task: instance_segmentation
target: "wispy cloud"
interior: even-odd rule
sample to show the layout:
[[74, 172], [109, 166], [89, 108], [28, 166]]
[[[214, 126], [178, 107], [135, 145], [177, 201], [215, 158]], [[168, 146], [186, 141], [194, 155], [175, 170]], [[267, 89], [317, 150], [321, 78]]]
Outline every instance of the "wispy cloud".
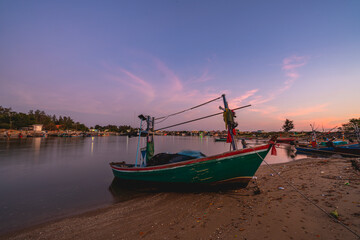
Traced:
[[[324, 112], [328, 111], [328, 109], [326, 108], [329, 104], [328, 103], [324, 103], [324, 104], [317, 105], [305, 108], [300, 108], [293, 111], [292, 112], [288, 112], [285, 114], [283, 114], [287, 117], [303, 116], [315, 113]], [[285, 120], [285, 117], [284, 118]]]
[[238, 107], [242, 104], [244, 104], [244, 100], [248, 99], [256, 94], [257, 91], [258, 93], [258, 89], [252, 89], [254, 90], [250, 90], [244, 93], [244, 94], [233, 99], [231, 99], [232, 106], [233, 105], [235, 106], [233, 107]]
[[[147, 55], [141, 55], [141, 59], [147, 67], [147, 73], [146, 78], [140, 76], [144, 75], [143, 70], [139, 65], [135, 65], [131, 62], [127, 63], [127, 68], [120, 66], [112, 66], [106, 63], [103, 64], [109, 73], [105, 74], [108, 79], [121, 83], [124, 86], [126, 86], [127, 90], [124, 94], [130, 94], [134, 92], [140, 93], [148, 99], [142, 102], [134, 99], [132, 108], [141, 111], [149, 111], [149, 104], [151, 101], [151, 113], [157, 115], [164, 115], [185, 109], [219, 96], [221, 92], [206, 85], [202, 85], [195, 88], [193, 87], [194, 81], [202, 83], [208, 81], [210, 78], [208, 69], [202, 70], [202, 74], [193, 81], [185, 81], [170, 68], [167, 63], [155, 57]], [[199, 109], [199, 111], [204, 111], [207, 107], [206, 105], [203, 109]], [[197, 114], [196, 110], [193, 114]]]
[[117, 73], [108, 74], [108, 78], [109, 78], [131, 88], [132, 89], [142, 94], [142, 95], [147, 97], [149, 102], [150, 102], [154, 99], [155, 93], [155, 92], [152, 85], [143, 79], [131, 72], [123, 68], [119, 67], [117, 69]]
[[284, 59], [283, 60], [283, 64], [282, 69], [285, 70], [291, 70], [296, 69], [303, 66], [307, 63], [308, 57], [302, 56], [293, 55], [293, 56], [288, 57]]
[[266, 103], [274, 99], [275, 99], [276, 95], [272, 93], [271, 93], [269, 94], [267, 95], [269, 96], [261, 96], [263, 95], [254, 96], [252, 100], [248, 102], [253, 105], [258, 105]]
[[279, 110], [277, 107], [273, 106], [268, 106], [264, 108], [250, 108], [249, 111], [260, 113], [264, 115], [269, 115], [273, 114], [280, 111]]
[[[307, 64], [309, 57], [303, 56], [298, 56], [294, 55], [283, 59], [281, 69], [284, 71], [286, 80], [282, 82], [284, 83], [276, 89], [274, 89], [266, 95], [254, 95], [250, 101], [249, 102], [250, 104], [255, 105], [260, 105], [271, 101], [275, 99], [284, 92], [290, 89], [294, 83], [300, 76], [298, 69], [299, 68]], [[263, 110], [265, 111], [260, 111], [266, 113], [269, 111]]]
[[165, 77], [168, 80], [172, 83], [172, 85], [171, 87], [173, 91], [182, 91], [183, 89], [183, 85], [181, 81], [177, 75], [169, 68], [167, 66], [164, 62], [156, 58], [154, 58], [154, 61], [159, 72], [161, 72]]
[[293, 56], [283, 59], [282, 68], [282, 69], [285, 73], [285, 75], [287, 78], [282, 88], [280, 88], [280, 93], [284, 91], [289, 89], [293, 84], [300, 76], [300, 75], [297, 70], [299, 68], [307, 64], [307, 62], [309, 58], [305, 56], [301, 56], [293, 55]]
[[208, 81], [212, 79], [213, 79], [213, 77], [209, 75], [209, 71], [210, 70], [206, 69], [202, 72], [202, 75], [198, 77], [194, 77], [189, 80], [190, 83], [203, 83]]

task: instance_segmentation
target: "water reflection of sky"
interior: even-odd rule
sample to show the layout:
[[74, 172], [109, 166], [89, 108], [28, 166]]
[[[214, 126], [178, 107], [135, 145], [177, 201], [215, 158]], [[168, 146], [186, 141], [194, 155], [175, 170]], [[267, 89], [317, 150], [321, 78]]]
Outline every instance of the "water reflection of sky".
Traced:
[[[108, 188], [114, 178], [109, 166], [110, 162], [124, 161], [128, 163], [134, 163], [135, 161], [138, 138], [116, 137], [90, 137], [88, 138], [32, 138], [7, 141], [0, 139], [0, 189], [1, 193], [0, 204], [0, 233], [13, 229], [20, 228], [51, 219], [111, 204], [116, 200], [124, 199], [128, 196], [117, 196], [115, 200]], [[214, 138], [206, 137], [201, 138], [195, 137], [155, 136], [155, 153], [166, 152], [177, 152], [183, 150], [199, 150], [207, 156], [229, 151], [229, 144], [222, 142], [215, 142]], [[268, 163], [286, 162], [290, 160], [286, 155], [286, 151], [282, 148], [277, 148], [277, 157], [269, 155], [265, 158]], [[140, 140], [142, 147], [146, 142], [145, 137]], [[249, 142], [250, 146], [257, 142]], [[127, 191], [121, 194], [129, 194]]]

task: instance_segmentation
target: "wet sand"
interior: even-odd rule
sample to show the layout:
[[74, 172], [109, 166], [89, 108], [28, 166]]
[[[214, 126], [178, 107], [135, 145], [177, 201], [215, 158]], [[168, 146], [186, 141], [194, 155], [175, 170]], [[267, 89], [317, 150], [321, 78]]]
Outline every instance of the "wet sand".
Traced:
[[[256, 175], [257, 179], [253, 180], [246, 189], [235, 189], [219, 192], [159, 192], [127, 201], [102, 209], [36, 226], [1, 236], [0, 239], [357, 239], [357, 237], [306, 200], [266, 166], [261, 166]], [[360, 235], [360, 172], [354, 169], [349, 159], [313, 159], [300, 160], [284, 164], [271, 165], [280, 175], [292, 184], [315, 203], [329, 213], [337, 209], [339, 220]]]

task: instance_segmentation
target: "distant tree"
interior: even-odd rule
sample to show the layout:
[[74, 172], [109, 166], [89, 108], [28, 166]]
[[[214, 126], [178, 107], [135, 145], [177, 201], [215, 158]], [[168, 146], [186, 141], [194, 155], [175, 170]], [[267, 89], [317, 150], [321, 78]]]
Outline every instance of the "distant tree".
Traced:
[[6, 129], [10, 128], [10, 122], [11, 118], [10, 118], [12, 110], [11, 108], [5, 108], [1, 106], [0, 107], [0, 120], [1, 128], [6, 128]]
[[107, 129], [111, 132], [118, 132], [119, 130], [117, 126], [113, 125], [108, 125], [104, 128]]
[[87, 127], [83, 124], [77, 122], [77, 130], [80, 131], [84, 132], [89, 131], [89, 128]]
[[121, 133], [133, 132], [134, 130], [130, 127], [132, 126], [122, 125], [118, 127], [118, 131]]
[[286, 119], [283, 126], [282, 125], [282, 129], [286, 132], [288, 132], [292, 130], [293, 128], [294, 130], [294, 126], [293, 121], [292, 121], [288, 119]]
[[57, 130], [56, 125], [54, 122], [50, 122], [44, 125], [44, 129], [47, 130], [52, 131]]
[[357, 118], [353, 118], [351, 119], [350, 119], [348, 123], [342, 124], [343, 125], [343, 129], [346, 131], [353, 131], [354, 129], [354, 125], [352, 124], [356, 124], [359, 128], [360, 126], [360, 118], [356, 119]]
[[96, 124], [94, 128], [101, 131], [103, 128], [103, 127], [97, 124], [97, 126]]
[[64, 116], [62, 119], [62, 122], [60, 122], [61, 128], [65, 130], [77, 129], [76, 128], [76, 127], [73, 120], [69, 117]]
[[15, 129], [19, 129], [23, 127], [27, 127], [34, 124], [35, 122], [28, 114], [22, 113], [17, 113], [16, 115], [15, 113], [12, 119], [13, 126]]

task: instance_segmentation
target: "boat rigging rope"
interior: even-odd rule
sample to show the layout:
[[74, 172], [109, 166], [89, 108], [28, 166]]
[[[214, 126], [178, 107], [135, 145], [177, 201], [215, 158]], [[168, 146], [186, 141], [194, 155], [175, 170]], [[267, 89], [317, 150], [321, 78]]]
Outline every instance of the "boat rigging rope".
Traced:
[[219, 97], [218, 97], [214, 99], [210, 100], [206, 102], [190, 108], [188, 109], [183, 110], [172, 114], [170, 114], [166, 116], [155, 118], [155, 120], [165, 119], [171, 116], [177, 115], [181, 113], [185, 113], [184, 112], [192, 110], [199, 107], [207, 104], [220, 99], [221, 98], [223, 97], [221, 96]]
[[[224, 113], [222, 112], [213, 114], [203, 117], [187, 121], [180, 123], [165, 127], [154, 130], [155, 131], [161, 130], [177, 126], [185, 124], [196, 121], [211, 117], [222, 114]], [[233, 111], [237, 110], [251, 106], [252, 105], [247, 105], [233, 109], [231, 110]]]
[[[326, 215], [337, 223], [338, 223], [356, 236], [358, 237], [356, 238], [360, 238], [360, 235], [353, 230], [349, 227], [339, 220], [335, 218], [325, 210], [318, 205], [301, 192], [294, 186], [282, 176], [281, 176], [279, 172], [274, 169], [259, 153], [255, 151], [256, 153], [263, 161], [273, 172], [274, 175], [274, 173], [277, 175], [287, 184], [291, 187], [297, 192], [305, 199], [326, 214]], [[256, 150], [252, 147], [249, 148], [251, 148], [254, 150]]]

